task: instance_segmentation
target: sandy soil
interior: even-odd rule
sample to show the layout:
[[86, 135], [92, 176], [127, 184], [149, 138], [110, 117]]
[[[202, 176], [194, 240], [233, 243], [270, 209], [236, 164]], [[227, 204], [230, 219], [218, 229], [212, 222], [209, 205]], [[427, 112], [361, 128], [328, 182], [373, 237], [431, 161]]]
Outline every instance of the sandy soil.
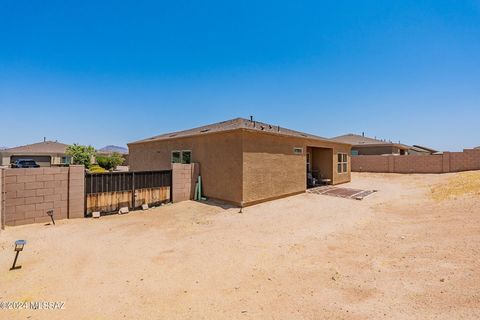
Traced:
[[[362, 201], [311, 194], [304, 194], [245, 208], [241, 214], [238, 209], [219, 205], [186, 202], [128, 215], [65, 221], [58, 222], [56, 226], [34, 225], [10, 228], [0, 234], [0, 301], [65, 301], [65, 310], [0, 310], [0, 319], [480, 319], [480, 195], [475, 193], [441, 201], [434, 199], [431, 190], [450, 181], [456, 174], [430, 175], [355, 174], [352, 182], [346, 186], [380, 190]], [[19, 259], [22, 269], [8, 272], [13, 256], [12, 243], [16, 239], [27, 239], [27, 244]]]

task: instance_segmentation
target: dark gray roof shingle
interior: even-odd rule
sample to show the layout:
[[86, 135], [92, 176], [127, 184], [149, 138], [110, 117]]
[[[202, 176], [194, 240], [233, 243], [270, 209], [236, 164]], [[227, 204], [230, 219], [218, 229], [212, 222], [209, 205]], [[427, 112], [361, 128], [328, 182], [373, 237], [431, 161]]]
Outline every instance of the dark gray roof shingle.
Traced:
[[229, 131], [239, 129], [245, 129], [282, 135], [328, 141], [329, 139], [318, 136], [305, 133], [288, 129], [275, 125], [273, 125], [257, 121], [253, 121], [242, 118], [237, 118], [225, 121], [186, 130], [168, 133], [130, 143], [130, 144], [147, 142], [151, 141], [166, 140], [176, 138], [194, 136], [218, 132]]

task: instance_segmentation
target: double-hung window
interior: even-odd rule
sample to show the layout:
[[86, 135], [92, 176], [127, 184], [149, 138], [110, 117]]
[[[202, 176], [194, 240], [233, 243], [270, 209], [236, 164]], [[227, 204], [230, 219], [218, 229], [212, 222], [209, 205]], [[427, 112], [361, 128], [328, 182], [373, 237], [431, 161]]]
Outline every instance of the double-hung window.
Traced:
[[346, 173], [348, 170], [348, 155], [345, 153], [338, 153], [337, 156], [338, 157], [337, 162], [337, 171], [339, 174], [342, 173]]

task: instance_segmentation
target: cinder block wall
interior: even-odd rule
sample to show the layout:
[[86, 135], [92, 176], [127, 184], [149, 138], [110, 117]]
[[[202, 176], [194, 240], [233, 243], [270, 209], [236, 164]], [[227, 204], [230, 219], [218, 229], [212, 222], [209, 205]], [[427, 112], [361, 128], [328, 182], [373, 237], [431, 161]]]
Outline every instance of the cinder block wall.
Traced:
[[4, 169], [5, 201], [5, 219], [6, 225], [20, 225], [34, 223], [41, 223], [50, 221], [47, 211], [53, 209], [55, 219], [76, 218], [84, 216], [84, 166], [71, 166], [69, 167], [59, 167], [19, 169]]
[[395, 156], [380, 156], [376, 155], [368, 156], [358, 156], [352, 157], [352, 171], [357, 172], [413, 173], [440, 173], [455, 172], [471, 170], [480, 170], [480, 150], [467, 149], [462, 152], [446, 152], [441, 155], [417, 155]]
[[0, 229], [3, 229], [4, 225], [4, 220], [3, 209], [4, 205], [3, 198], [3, 183], [4, 185], [3, 176], [3, 170], [4, 169], [0, 168]]
[[174, 163], [172, 166], [172, 174], [173, 194], [173, 203], [193, 199], [194, 195], [195, 185], [197, 181], [199, 173], [199, 163], [189, 164], [185, 164]]

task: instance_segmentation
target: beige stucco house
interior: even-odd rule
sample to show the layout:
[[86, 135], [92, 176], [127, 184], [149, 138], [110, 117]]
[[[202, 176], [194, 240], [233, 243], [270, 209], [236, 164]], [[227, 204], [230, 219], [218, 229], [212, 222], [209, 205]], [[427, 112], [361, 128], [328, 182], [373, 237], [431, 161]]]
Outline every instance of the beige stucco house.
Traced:
[[389, 154], [398, 155], [404, 155], [408, 154], [411, 147], [400, 143], [395, 143], [395, 142], [366, 137], [364, 134], [360, 135], [350, 133], [344, 135], [331, 138], [332, 141], [351, 144], [352, 146], [352, 155], [385, 155]]
[[246, 206], [264, 201], [305, 192], [307, 185], [307, 177], [313, 175], [333, 185], [350, 181], [350, 145], [331, 141], [320, 137], [247, 119], [239, 118], [201, 127], [157, 136], [128, 144], [130, 171], [157, 170], [171, 169], [171, 163], [199, 163], [203, 184], [204, 195], [210, 198], [219, 199], [241, 206]]
[[48, 167], [54, 165], [70, 164], [70, 157], [66, 153], [66, 149], [68, 145], [54, 141], [44, 141], [38, 143], [1, 150], [0, 151], [0, 166], [8, 166], [16, 160], [19, 159], [33, 159], [42, 167]]

